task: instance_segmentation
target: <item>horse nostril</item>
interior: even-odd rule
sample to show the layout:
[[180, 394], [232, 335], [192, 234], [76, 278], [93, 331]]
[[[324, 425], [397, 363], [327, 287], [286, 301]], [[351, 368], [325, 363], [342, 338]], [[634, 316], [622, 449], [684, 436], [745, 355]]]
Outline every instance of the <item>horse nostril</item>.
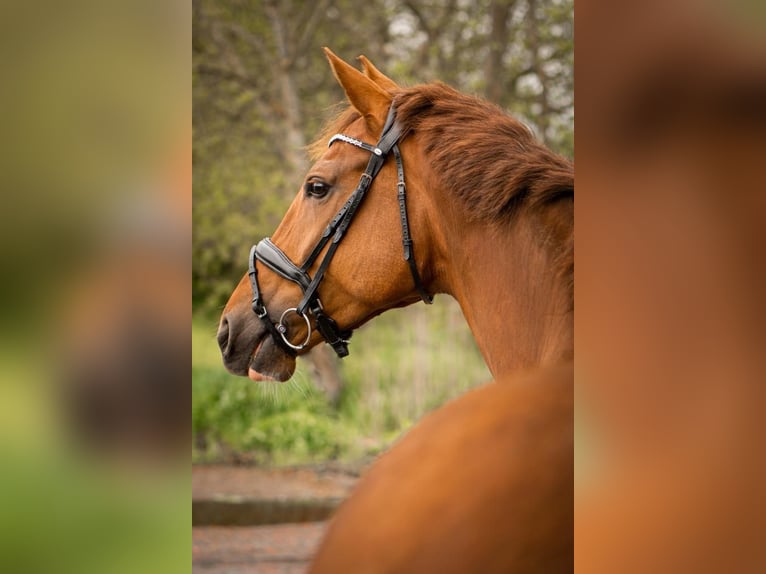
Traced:
[[227, 354], [230, 332], [228, 318], [224, 317], [221, 322], [217, 335], [217, 341], [222, 353]]

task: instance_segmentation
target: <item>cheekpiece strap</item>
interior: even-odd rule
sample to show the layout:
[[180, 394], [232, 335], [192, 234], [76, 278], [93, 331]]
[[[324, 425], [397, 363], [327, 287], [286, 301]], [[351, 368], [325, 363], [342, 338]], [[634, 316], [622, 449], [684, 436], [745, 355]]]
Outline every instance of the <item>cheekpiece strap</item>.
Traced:
[[[402, 135], [402, 128], [396, 121], [396, 109], [391, 105], [379, 141], [375, 146], [343, 134], [336, 134], [329, 139], [328, 147], [338, 140], [362, 149], [372, 154], [355, 190], [324, 231], [319, 241], [303, 264], [299, 267], [267, 237], [250, 250], [249, 274], [253, 292], [252, 308], [256, 315], [263, 321], [276, 343], [290, 355], [295, 356], [302, 346], [290, 347], [284, 337], [284, 325], [273, 323], [269, 317], [259, 289], [256, 264], [256, 259], [282, 277], [299, 285], [304, 294], [297, 307], [290, 310], [305, 318], [309, 312], [314, 316], [317, 329], [340, 357], [348, 356], [348, 342], [352, 330], [341, 330], [336, 322], [324, 312], [318, 296], [318, 287], [346, 231], [367, 193], [373, 180], [382, 168], [389, 153], [393, 151], [395, 157], [398, 181], [398, 195], [404, 252], [404, 258], [408, 263], [417, 290], [425, 303], [431, 303], [432, 299], [423, 286], [415, 261], [406, 208], [406, 192], [402, 159], [397, 144]], [[329, 241], [331, 242], [313, 278], [308, 275], [309, 268], [313, 265]]]

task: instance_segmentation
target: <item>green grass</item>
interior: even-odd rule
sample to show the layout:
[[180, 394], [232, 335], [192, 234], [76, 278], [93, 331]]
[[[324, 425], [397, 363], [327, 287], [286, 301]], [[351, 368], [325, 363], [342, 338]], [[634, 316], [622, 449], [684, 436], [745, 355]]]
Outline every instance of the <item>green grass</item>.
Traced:
[[215, 321], [196, 315], [192, 322], [193, 357], [192, 362], [193, 408], [192, 421], [195, 438], [194, 461], [216, 460], [233, 455], [264, 464], [296, 464], [334, 460], [352, 461], [378, 453], [426, 413], [490, 377], [456, 304], [443, 298], [432, 307], [419, 306], [388, 312], [357, 331], [352, 340], [351, 355], [341, 362], [341, 373], [345, 386], [337, 406], [331, 407], [300, 359], [295, 376], [287, 383], [255, 383], [246, 378], [229, 375], [223, 368], [215, 339]]

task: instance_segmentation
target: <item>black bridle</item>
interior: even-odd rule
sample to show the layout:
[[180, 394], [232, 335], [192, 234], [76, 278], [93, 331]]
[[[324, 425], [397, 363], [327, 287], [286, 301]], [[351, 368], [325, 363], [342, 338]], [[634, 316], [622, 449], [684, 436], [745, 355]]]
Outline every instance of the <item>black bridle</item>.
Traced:
[[[253, 292], [252, 309], [264, 324], [274, 340], [287, 354], [294, 356], [308, 345], [312, 330], [309, 313], [314, 316], [317, 331], [341, 358], [348, 355], [348, 344], [352, 331], [341, 329], [335, 320], [325, 313], [318, 292], [318, 288], [337, 250], [344, 235], [366, 195], [373, 181], [383, 166], [390, 152], [394, 154], [398, 177], [397, 185], [404, 254], [404, 259], [408, 262], [416, 289], [425, 303], [430, 304], [432, 299], [423, 286], [414, 258], [413, 243], [410, 235], [406, 204], [406, 189], [401, 155], [397, 144], [402, 134], [401, 128], [395, 119], [396, 113], [392, 104], [378, 144], [373, 146], [342, 134], [336, 134], [329, 140], [328, 147], [338, 140], [371, 152], [369, 162], [356, 188], [344, 205], [325, 229], [313, 250], [300, 267], [296, 264], [267, 237], [251, 248], [249, 259], [249, 274]], [[303, 297], [296, 307], [286, 309], [276, 323], [272, 321], [265, 306], [258, 283], [256, 261], [260, 262], [282, 277], [299, 285], [303, 292]], [[308, 328], [305, 340], [297, 345], [289, 341], [285, 319], [292, 312], [303, 318]], [[308, 275], [309, 268], [313, 265], [328, 242], [331, 242], [313, 278]]]

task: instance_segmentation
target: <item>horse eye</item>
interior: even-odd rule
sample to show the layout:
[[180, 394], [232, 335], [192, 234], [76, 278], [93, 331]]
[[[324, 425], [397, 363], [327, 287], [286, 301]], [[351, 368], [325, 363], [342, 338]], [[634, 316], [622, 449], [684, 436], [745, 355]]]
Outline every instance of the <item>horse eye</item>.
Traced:
[[330, 185], [320, 181], [311, 181], [306, 183], [304, 188], [306, 194], [310, 196], [319, 198], [325, 196], [330, 190]]

